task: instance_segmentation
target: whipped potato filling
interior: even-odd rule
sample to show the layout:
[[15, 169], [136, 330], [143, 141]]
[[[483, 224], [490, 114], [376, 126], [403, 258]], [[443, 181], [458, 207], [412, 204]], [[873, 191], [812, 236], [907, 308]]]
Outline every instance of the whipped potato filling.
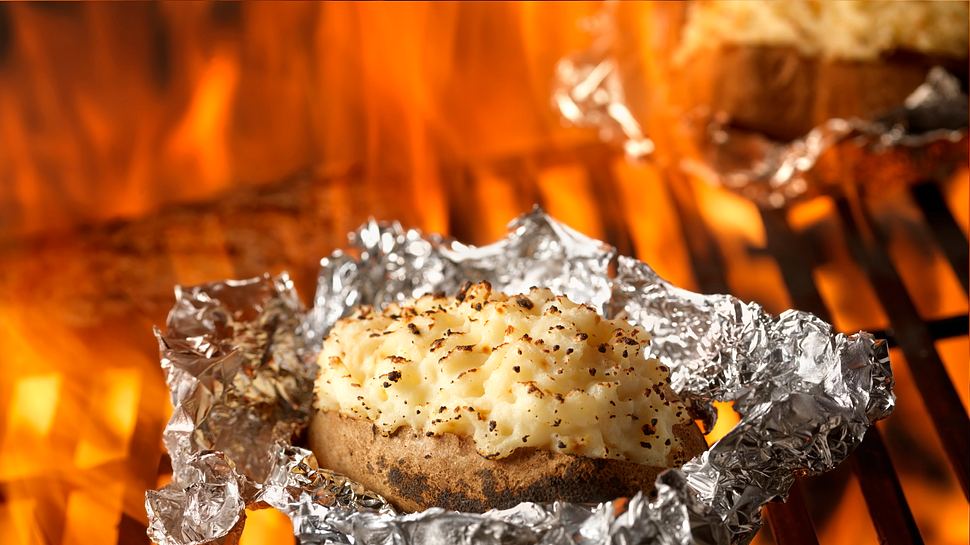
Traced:
[[725, 44], [760, 45], [779, 45], [795, 47], [802, 55], [853, 60], [874, 60], [884, 53], [901, 50], [963, 58], [968, 55], [968, 2], [964, 1], [810, 0], [783, 0], [761, 2], [730, 0], [701, 0], [690, 5], [681, 46], [675, 57], [683, 62], [696, 51]]
[[643, 353], [649, 341], [647, 333], [623, 320], [605, 320], [592, 307], [577, 304], [546, 289], [534, 288], [527, 294], [511, 296], [496, 292], [485, 282], [470, 286], [456, 297], [428, 296], [380, 311], [364, 305], [336, 323], [324, 342], [319, 358], [320, 374], [316, 383], [317, 409], [369, 420], [385, 435], [405, 426], [429, 435], [451, 433], [473, 438], [480, 455], [502, 459], [520, 447], [532, 447], [596, 458], [612, 458], [659, 466], [680, 462], [669, 457], [681, 445], [672, 428], [678, 424], [695, 425], [683, 404], [669, 388], [669, 370]]

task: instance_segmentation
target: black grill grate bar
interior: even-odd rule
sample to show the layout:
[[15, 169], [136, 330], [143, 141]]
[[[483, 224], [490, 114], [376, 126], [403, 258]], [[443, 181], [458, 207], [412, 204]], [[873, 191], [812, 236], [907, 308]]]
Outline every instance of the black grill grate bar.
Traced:
[[616, 248], [618, 255], [635, 255], [635, 248], [629, 227], [624, 218], [621, 191], [614, 174], [611, 165], [612, 154], [604, 153], [596, 153], [586, 163], [588, 176], [592, 186], [596, 188], [598, 197], [595, 201], [608, 242]]
[[[810, 515], [805, 504], [801, 483], [794, 481], [784, 504], [770, 504], [766, 512], [770, 529], [776, 543], [783, 545], [818, 545], [819, 541]], [[812, 531], [804, 531], [808, 528]]]
[[[958, 337], [966, 337], [970, 331], [970, 316], [966, 315], [955, 316], [927, 321], [925, 323], [930, 335], [934, 341], [938, 341]], [[885, 339], [892, 349], [900, 345], [892, 328], [884, 330], [868, 330], [877, 337]]]
[[848, 200], [841, 198], [837, 200], [837, 208], [850, 251], [865, 273], [876, 290], [888, 317], [893, 334], [909, 365], [916, 386], [929, 413], [965, 496], [967, 495], [967, 478], [970, 471], [970, 452], [966, 431], [970, 426], [970, 421], [936, 349], [928, 328], [919, 315], [885, 249], [886, 243], [884, 236], [861, 203], [859, 207], [860, 222], [865, 222], [862, 226], [870, 235], [864, 235]]
[[[868, 443], [868, 448], [858, 448], [852, 456], [854, 468], [875, 528], [883, 543], [904, 545], [922, 543], [922, 539], [890, 458], [875, 427], [870, 427], [863, 444]], [[804, 243], [788, 224], [782, 210], [762, 210], [761, 215], [765, 226], [768, 251], [775, 257], [796, 308], [810, 312], [831, 324], [831, 315], [814, 282], [812, 272], [813, 264], [806, 261], [808, 253]], [[872, 467], [878, 467], [880, 471], [874, 471]]]
[[[687, 180], [679, 177], [669, 179], [665, 186], [668, 191], [680, 222], [692, 268], [701, 291], [705, 293], [731, 293], [724, 273], [725, 266], [723, 257], [713, 236], [709, 231], [698, 210], [692, 189]], [[780, 545], [817, 545], [818, 539], [811, 517], [804, 503], [800, 484], [796, 480], [791, 490], [789, 501], [782, 503], [770, 503], [766, 509], [768, 522], [776, 542]]]
[[929, 181], [912, 186], [911, 193], [941, 249], [962, 285], [965, 292], [970, 292], [970, 245], [966, 236], [954, 218], [937, 184]]
[[[859, 478], [860, 487], [866, 500], [866, 504], [881, 544], [904, 545], [920, 545], [924, 542], [911, 512], [905, 502], [904, 494], [878, 428], [874, 426], [867, 431], [864, 439], [850, 459], [853, 464], [853, 468]], [[903, 509], [895, 504], [901, 500]]]

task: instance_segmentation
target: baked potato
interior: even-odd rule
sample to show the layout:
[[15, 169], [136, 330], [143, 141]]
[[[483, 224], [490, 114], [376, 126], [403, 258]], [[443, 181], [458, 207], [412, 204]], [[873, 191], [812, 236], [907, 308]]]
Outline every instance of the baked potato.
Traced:
[[630, 105], [639, 117], [648, 118], [655, 110], [703, 118], [713, 114], [733, 127], [759, 132], [778, 140], [794, 140], [830, 118], [876, 118], [895, 110], [924, 81], [931, 67], [942, 66], [967, 84], [968, 20], [970, 13], [967, 2], [901, 2], [869, 0], [830, 2], [795, 0], [780, 2], [742, 2], [731, 0], [700, 0], [692, 2], [618, 3], [616, 20], [621, 37], [616, 53], [627, 60], [624, 83], [634, 97], [649, 97]]
[[597, 502], [652, 489], [657, 472], [679, 465], [704, 450], [706, 444], [686, 407], [669, 387], [669, 369], [647, 355], [649, 336], [624, 320], [604, 320], [592, 307], [575, 303], [548, 290], [534, 288], [527, 294], [512, 296], [494, 292], [485, 281], [462, 290], [456, 297], [428, 296], [379, 311], [365, 305], [337, 323], [326, 338], [319, 358], [320, 374], [316, 384], [316, 410], [308, 437], [321, 466], [340, 472], [388, 498], [395, 506], [408, 511], [433, 507], [469, 511], [508, 507], [523, 501]]

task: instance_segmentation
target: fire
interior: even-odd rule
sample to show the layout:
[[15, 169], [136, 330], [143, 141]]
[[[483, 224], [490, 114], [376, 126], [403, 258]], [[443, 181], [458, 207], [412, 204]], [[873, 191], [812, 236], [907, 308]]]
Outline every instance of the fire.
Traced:
[[54, 409], [61, 385], [60, 376], [55, 374], [27, 377], [16, 384], [11, 402], [12, 409], [11, 416], [7, 424], [8, 429], [14, 430], [20, 434], [42, 437], [48, 434], [53, 423]]
[[[625, 219], [630, 228], [636, 255], [649, 264], [663, 277], [676, 285], [696, 291], [697, 285], [686, 249], [683, 232], [677, 227], [680, 221], [664, 181], [664, 173], [654, 165], [646, 163], [635, 164], [625, 161], [617, 161], [613, 166], [615, 171], [624, 209]], [[651, 198], [643, 198], [647, 194]]]
[[247, 510], [246, 524], [239, 545], [261, 545], [267, 543], [273, 543], [282, 545], [296, 542], [292, 526], [289, 519], [281, 513], [273, 509], [261, 509], [259, 510]]
[[[939, 471], [939, 467], [945, 467], [945, 457], [940, 440], [933, 430], [933, 425], [910, 376], [911, 372], [901, 351], [893, 349], [891, 355], [896, 380], [897, 408], [893, 418], [880, 423], [891, 454], [896, 462], [896, 467], [918, 526], [927, 542], [956, 545], [965, 543], [970, 530], [965, 501], [959, 485], [949, 473]], [[966, 389], [966, 379], [967, 343], [963, 340], [962, 363], [953, 379], [963, 379], [961, 391]]]
[[835, 326], [844, 331], [882, 329], [887, 326], [888, 320], [879, 302], [878, 295], [865, 279], [864, 273], [851, 256], [846, 240], [839, 233], [840, 229], [834, 203], [825, 199], [818, 199], [794, 207], [787, 214], [793, 229], [804, 236], [824, 241], [824, 250], [827, 255], [820, 256], [822, 261], [814, 270], [814, 278], [820, 293], [830, 310]]
[[819, 542], [828, 544], [843, 545], [874, 544], [879, 543], [876, 533], [871, 523], [865, 515], [866, 511], [866, 504], [857, 480], [853, 475], [849, 480], [840, 498], [836, 499], [837, 507], [832, 510], [834, 514], [827, 524], [818, 529]]
[[964, 232], [970, 231], [970, 212], [965, 204], [970, 201], [970, 187], [965, 183], [961, 183], [961, 181], [967, 179], [970, 175], [966, 167], [955, 172], [950, 182], [945, 185], [945, 197], [949, 206], [950, 213], [952, 213]]
[[238, 60], [227, 53], [215, 55], [208, 59], [188, 107], [180, 121], [172, 131], [165, 148], [175, 165], [184, 164], [187, 171], [197, 173], [193, 190], [198, 192], [188, 198], [210, 195], [213, 189], [224, 188], [229, 183], [230, 163], [227, 139], [231, 112], [239, 76]]
[[764, 230], [756, 205], [736, 195], [718, 190], [700, 180], [692, 179], [692, 185], [700, 208], [726, 257], [726, 276], [736, 295], [742, 299], [759, 301], [769, 312], [780, 312], [792, 306], [779, 270], [774, 261], [766, 256], [752, 255], [751, 248], [764, 247], [766, 242]]
[[141, 389], [142, 375], [131, 369], [110, 369], [96, 377], [91, 389], [100, 393], [101, 401], [96, 407], [92, 407], [91, 411], [100, 413], [93, 421], [89, 429], [82, 431], [82, 438], [75, 451], [74, 466], [80, 469], [89, 469], [124, 456], [126, 452], [126, 443], [134, 429], [138, 403], [137, 394]]
[[564, 167], [556, 167], [547, 169], [538, 176], [538, 185], [543, 195], [547, 211], [553, 216], [559, 218], [572, 227], [584, 233], [599, 239], [605, 238], [603, 227], [598, 217], [589, 213], [588, 204], [595, 200], [594, 191], [591, 181], [584, 170], [578, 165]]
[[494, 206], [483, 207], [480, 218], [481, 224], [481, 239], [467, 242], [479, 244], [487, 243], [498, 239], [505, 235], [508, 223], [523, 211], [517, 204], [518, 198], [512, 181], [491, 171], [480, 171], [476, 176], [474, 201], [482, 203], [494, 203]]
[[714, 426], [705, 437], [709, 445], [712, 445], [723, 437], [735, 427], [740, 420], [740, 416], [733, 408], [733, 402], [715, 402], [714, 405], [717, 412], [717, 418]]
[[[538, 202], [569, 225], [593, 237], [625, 237], [630, 250], [672, 282], [689, 289], [702, 289], [678, 201], [690, 201], [724, 263], [724, 277], [731, 291], [776, 313], [793, 305], [781, 272], [764, 249], [768, 234], [754, 205], [711, 185], [688, 138], [663, 110], [645, 126], [659, 149], [653, 160], [632, 164], [590, 132], [562, 126], [550, 103], [555, 62], [590, 44], [583, 21], [602, 7], [594, 2], [563, 4], [403, 3], [261, 3], [1, 5], [0, 18], [0, 378], [0, 543], [129, 543], [144, 539], [143, 491], [167, 483], [159, 437], [170, 410], [150, 325], [164, 323], [171, 286], [291, 269], [305, 297], [312, 289], [316, 260], [344, 241], [344, 234], [372, 215], [481, 244], [503, 235], [506, 223]], [[882, 429], [924, 539], [943, 545], [967, 543], [967, 507], [901, 355], [894, 352], [900, 407]], [[813, 279], [839, 330], [887, 329], [881, 298], [851, 255], [831, 199], [817, 199], [789, 209], [786, 219], [796, 233], [813, 241]], [[904, 190], [881, 198], [873, 215], [886, 227], [891, 257], [925, 320], [967, 314], [967, 297]], [[837, 507], [813, 514], [821, 543], [872, 543], [876, 540], [858, 484], [852, 479], [843, 491], [805, 489]], [[292, 540], [290, 523], [272, 510], [250, 511], [243, 544]], [[936, 344], [965, 404], [969, 404], [966, 335]], [[965, 168], [941, 185], [948, 208], [966, 234], [970, 175]], [[645, 79], [663, 98], [677, 94], [662, 77], [660, 36], [643, 43]], [[718, 404], [719, 420], [708, 441], [724, 436], [739, 419], [728, 404]], [[649, 16], [656, 6], [623, 4], [623, 9]]]

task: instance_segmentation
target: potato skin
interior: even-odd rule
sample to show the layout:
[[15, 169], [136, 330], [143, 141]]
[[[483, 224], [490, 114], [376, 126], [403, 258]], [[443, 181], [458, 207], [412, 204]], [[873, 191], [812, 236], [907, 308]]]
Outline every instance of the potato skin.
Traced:
[[[310, 445], [321, 466], [345, 475], [387, 498], [396, 507], [404, 511], [418, 511], [433, 507], [469, 512], [480, 512], [511, 507], [523, 501], [548, 502], [558, 500], [572, 502], [599, 502], [632, 495], [641, 490], [652, 491], [656, 475], [665, 469], [612, 459], [595, 459], [532, 448], [517, 449], [511, 456], [496, 460], [486, 459], [477, 453], [473, 439], [452, 434], [425, 436], [409, 428], [399, 429], [389, 436], [383, 436], [371, 422], [331, 412], [317, 412], [312, 419], [309, 432]], [[676, 466], [706, 449], [706, 442], [695, 425], [684, 425], [674, 428], [675, 434], [685, 446], [685, 452], [672, 455], [671, 466]]]
[[713, 50], [698, 52], [683, 67], [674, 68], [678, 81], [683, 82], [688, 108], [707, 105], [714, 111], [726, 113], [730, 123], [740, 128], [758, 131], [778, 140], [789, 140], [803, 136], [814, 127], [832, 118], [873, 118], [900, 107], [907, 96], [921, 84], [932, 67], [938, 64], [965, 78], [965, 61], [901, 51], [868, 61], [825, 59], [803, 56], [793, 48], [781, 46], [725, 46]]

